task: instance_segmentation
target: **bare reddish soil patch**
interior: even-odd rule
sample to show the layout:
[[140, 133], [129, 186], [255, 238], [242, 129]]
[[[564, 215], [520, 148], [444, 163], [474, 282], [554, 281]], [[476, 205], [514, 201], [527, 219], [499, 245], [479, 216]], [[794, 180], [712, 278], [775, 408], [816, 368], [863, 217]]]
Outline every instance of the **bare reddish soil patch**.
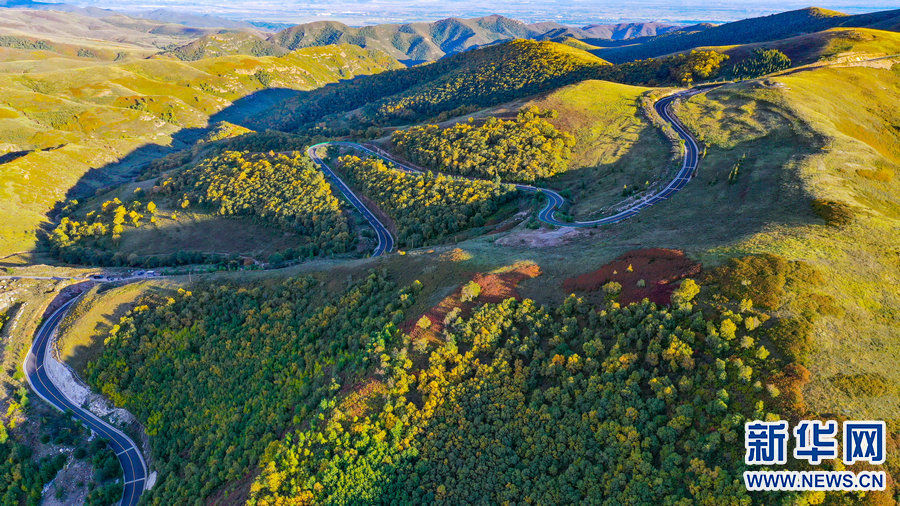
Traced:
[[[682, 251], [669, 249], [654, 248], [631, 251], [593, 271], [565, 280], [561, 286], [567, 293], [578, 292], [595, 292], [607, 283], [613, 281], [618, 283], [623, 287], [617, 301], [622, 304], [627, 304], [647, 298], [655, 303], [667, 305], [676, 286], [674, 282], [690, 276], [695, 276], [701, 272], [701, 265], [685, 256]], [[642, 279], [644, 286], [639, 286]]]
[[443, 330], [445, 317], [455, 308], [459, 308], [461, 317], [469, 315], [476, 306], [485, 303], [496, 303], [511, 298], [521, 299], [516, 289], [518, 284], [524, 280], [536, 277], [541, 274], [540, 266], [531, 262], [514, 264], [512, 267], [488, 273], [477, 273], [470, 279], [481, 287], [481, 293], [475, 300], [466, 302], [461, 301], [462, 285], [454, 292], [424, 314], [432, 323], [429, 328], [423, 329], [416, 326], [420, 316], [403, 323], [402, 329], [408, 333], [414, 338], [435, 338], [439, 332]]

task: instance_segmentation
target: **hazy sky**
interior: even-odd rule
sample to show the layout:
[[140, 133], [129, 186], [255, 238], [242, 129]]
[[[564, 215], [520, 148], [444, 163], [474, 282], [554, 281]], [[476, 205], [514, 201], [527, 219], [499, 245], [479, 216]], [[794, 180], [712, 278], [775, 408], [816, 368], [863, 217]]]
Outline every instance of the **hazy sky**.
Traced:
[[898, 0], [744, 0], [608, 0], [583, 2], [559, 0], [515, 0], [484, 2], [465, 0], [342, 0], [325, 1], [269, 0], [224, 1], [200, 0], [57, 0], [72, 4], [132, 11], [163, 8], [198, 13], [208, 13], [235, 19], [275, 21], [292, 23], [326, 19], [343, 21], [355, 25], [394, 22], [433, 20], [451, 16], [473, 17], [496, 13], [527, 21], [556, 21], [569, 24], [607, 23], [611, 22], [653, 20], [679, 22], [710, 21], [728, 21], [806, 7], [812, 4], [849, 13], [856, 13], [898, 8]]

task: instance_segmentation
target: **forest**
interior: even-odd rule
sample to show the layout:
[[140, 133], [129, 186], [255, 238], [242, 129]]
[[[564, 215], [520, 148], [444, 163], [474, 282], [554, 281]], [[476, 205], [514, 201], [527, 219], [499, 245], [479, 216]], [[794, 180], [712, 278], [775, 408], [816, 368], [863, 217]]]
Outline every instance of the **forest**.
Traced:
[[633, 61], [613, 66], [606, 71], [604, 78], [613, 81], [636, 85], [655, 86], [665, 86], [669, 85], [690, 86], [695, 83], [718, 77], [722, 68], [722, 64], [730, 57], [722, 52], [707, 50], [692, 50], [669, 56]]
[[87, 366], [87, 380], [94, 389], [137, 416], [150, 436], [151, 454], [160, 478], [147, 496], [148, 504], [179, 504], [189, 497], [200, 503], [224, 485], [240, 480], [254, 471], [267, 446], [291, 427], [297, 427], [321, 406], [327, 405], [344, 383], [352, 384], [361, 374], [380, 364], [379, 356], [397, 333], [394, 325], [402, 322], [421, 284], [401, 288], [382, 275], [372, 273], [333, 290], [313, 277], [245, 284], [208, 284], [190, 291], [180, 290], [161, 300], [150, 300], [138, 305], [110, 330], [102, 355]]
[[289, 155], [271, 152], [259, 154], [229, 151], [183, 170], [161, 181], [153, 193], [167, 196], [173, 204], [185, 208], [192, 205], [207, 209], [219, 215], [246, 215], [259, 218], [266, 223], [279, 225], [296, 231], [308, 239], [310, 243], [300, 246], [300, 256], [341, 253], [348, 251], [353, 245], [346, 216], [341, 212], [341, 202], [333, 193], [324, 175], [303, 152], [295, 151]]
[[756, 329], [741, 324], [746, 314], [728, 312], [706, 316], [692, 300], [700, 289], [692, 280], [675, 292], [673, 307], [661, 307], [647, 301], [623, 307], [611, 302], [602, 310], [573, 295], [555, 307], [542, 307], [529, 300], [483, 305], [467, 318], [449, 314], [442, 340], [423, 349], [403, 348], [385, 357], [384, 392], [373, 396], [365, 407], [330, 406], [321, 410], [309, 427], [295, 431], [267, 451], [251, 493], [250, 504], [381, 502], [416, 503], [505, 503], [572, 504], [586, 501], [613, 504], [650, 504], [665, 496], [671, 504], [714, 504], [727, 497], [730, 504], [750, 504], [743, 482], [743, 421], [778, 416], [773, 409], [777, 388], [764, 382], [774, 367]]
[[736, 63], [730, 71], [733, 77], [739, 79], [749, 79], [765, 75], [790, 68], [792, 63], [789, 57], [779, 50], [775, 49], [756, 48], [749, 57], [740, 62]]
[[[87, 207], [74, 200], [63, 208], [61, 221], [49, 235], [48, 240], [53, 252], [65, 262], [150, 267], [196, 263], [213, 263], [226, 261], [227, 257], [214, 253], [175, 251], [163, 256], [128, 255], [116, 250], [123, 236], [128, 230], [139, 229], [152, 232], [162, 217], [177, 221], [178, 209], [198, 210], [222, 216], [246, 216], [258, 220], [261, 226], [279, 227], [296, 232], [299, 242], [278, 256], [287, 260], [344, 253], [352, 250], [356, 239], [351, 233], [347, 217], [342, 210], [342, 203], [334, 194], [324, 176], [302, 152], [293, 152], [290, 156], [273, 152], [257, 154], [227, 151], [179, 170], [162, 179], [150, 191], [138, 191], [130, 202], [124, 202], [117, 197], [103, 202], [95, 209], [86, 212]], [[163, 212], [157, 201], [167, 209]]]
[[0, 474], [0, 503], [7, 505], [17, 505], [21, 504], [34, 505], [40, 504], [42, 493], [43, 484], [50, 481], [63, 466], [66, 461], [66, 456], [62, 454], [52, 457], [46, 457], [36, 462], [32, 457], [33, 451], [30, 447], [7, 438], [4, 433], [0, 440]]
[[479, 126], [471, 120], [442, 129], [436, 125], [423, 125], [395, 131], [390, 138], [393, 146], [408, 159], [421, 166], [441, 172], [453, 173], [473, 177], [530, 183], [536, 180], [550, 177], [565, 170], [575, 144], [575, 139], [571, 134], [557, 130], [547, 119], [556, 117], [556, 111], [528, 107], [518, 112], [514, 120], [504, 120], [492, 117]]
[[338, 165], [350, 184], [359, 189], [393, 220], [396, 225], [398, 246], [417, 247], [442, 242], [454, 234], [469, 229], [483, 226], [500, 211], [502, 206], [515, 198], [517, 193], [512, 185], [483, 180], [466, 180], [435, 173], [412, 174], [393, 168], [377, 157], [364, 159], [351, 155], [338, 158]]
[[[86, 506], [104, 506], [115, 503], [120, 499], [122, 492], [122, 471], [117, 458], [104, 439], [97, 437], [90, 439], [91, 432], [66, 414], [54, 414], [41, 416], [42, 425], [36, 436], [42, 443], [62, 446], [66, 451], [50, 455], [36, 456], [34, 448], [18, 440], [8, 432], [0, 419], [0, 505], [35, 505], [42, 504], [41, 500], [44, 486], [51, 483], [59, 471], [71, 463], [70, 457], [88, 462], [94, 470], [94, 479], [87, 484], [88, 492], [85, 502]], [[67, 498], [57, 482], [55, 487], [50, 488], [56, 500], [65, 502]], [[27, 398], [23, 397], [20, 401], [28, 406]]]

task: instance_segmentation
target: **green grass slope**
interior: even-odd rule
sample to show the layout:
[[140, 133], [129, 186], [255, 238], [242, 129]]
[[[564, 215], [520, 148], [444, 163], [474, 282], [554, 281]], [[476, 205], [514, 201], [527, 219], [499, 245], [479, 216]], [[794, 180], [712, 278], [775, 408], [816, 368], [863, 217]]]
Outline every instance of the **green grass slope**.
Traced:
[[813, 7], [756, 18], [752, 18], [721, 25], [693, 33], [675, 32], [652, 38], [637, 44], [620, 47], [606, 48], [595, 51], [600, 57], [615, 63], [648, 58], [704, 46], [718, 46], [753, 43], [787, 38], [837, 27], [860, 27], [889, 28], [895, 26], [900, 17], [900, 10], [886, 11], [849, 16], [838, 12]]
[[[897, 175], [900, 165], [900, 130], [896, 127], [900, 109], [900, 65], [882, 61], [848, 66], [834, 66], [726, 87], [692, 99], [679, 109], [679, 114], [709, 149], [700, 171], [735, 189], [733, 229], [740, 229], [742, 202], [754, 198], [752, 190], [768, 164], [778, 163], [778, 153], [806, 153], [802, 158], [785, 157], [781, 165], [781, 198], [772, 202], [773, 209], [780, 208], [784, 218], [793, 216], [794, 220], [774, 220], [759, 231], [709, 251], [716, 257], [765, 252], [807, 262], [823, 272], [824, 292], [834, 298], [834, 308], [817, 310], [811, 337], [811, 353], [806, 362], [813, 377], [806, 389], [806, 397], [812, 412], [850, 414], [859, 417], [898, 418], [900, 376], [897, 367], [900, 295], [896, 253], [900, 221], [900, 192]], [[803, 192], [799, 198], [785, 198], [797, 190]]]
[[[170, 144], [175, 133], [185, 128], [205, 128], [211, 115], [229, 107], [233, 102], [254, 92], [270, 88], [312, 89], [359, 74], [375, 73], [400, 66], [396, 61], [384, 54], [345, 45], [300, 50], [281, 57], [234, 56], [183, 62], [167, 59], [152, 59], [120, 64], [84, 64], [61, 70], [19, 74], [13, 62], [5, 62], [7, 73], [0, 75], [0, 168], [0, 214], [7, 218], [0, 225], [0, 254], [29, 250], [35, 244], [35, 230], [44, 219], [45, 213], [88, 171], [117, 161], [141, 147]], [[107, 180], [96, 183], [107, 185], [115, 180]]]
[[550, 120], [556, 127], [575, 136], [576, 142], [572, 159], [567, 170], [547, 183], [554, 189], [566, 191], [574, 204], [568, 212], [580, 220], [594, 215], [603, 208], [622, 199], [622, 193], [630, 188], [642, 189], [665, 174], [671, 155], [671, 143], [654, 124], [655, 116], [651, 106], [653, 99], [650, 95], [653, 89], [596, 80], [589, 80], [559, 89], [528, 104], [558, 111], [558, 116]]
[[704, 47], [700, 49], [716, 50], [729, 55], [728, 67], [739, 63], [751, 55], [755, 49], [777, 49], [789, 57], [793, 66], [832, 60], [842, 57], [874, 57], [900, 54], [900, 33], [890, 31], [865, 28], [834, 28], [827, 30], [779, 40], [733, 46]]
[[289, 50], [255, 34], [247, 32], [226, 32], [215, 34], [206, 35], [174, 49], [169, 50], [163, 53], [187, 61], [193, 61], [203, 58], [237, 55], [268, 56], [280, 56], [290, 51]]

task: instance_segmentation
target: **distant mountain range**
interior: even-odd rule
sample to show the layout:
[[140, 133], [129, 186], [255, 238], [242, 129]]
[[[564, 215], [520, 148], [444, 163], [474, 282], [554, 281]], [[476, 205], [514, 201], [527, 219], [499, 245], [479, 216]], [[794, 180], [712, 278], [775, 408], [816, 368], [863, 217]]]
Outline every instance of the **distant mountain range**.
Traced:
[[173, 51], [172, 55], [198, 57], [222, 54], [222, 46], [241, 47], [253, 46], [256, 54], [276, 54], [280, 51], [340, 43], [348, 43], [371, 49], [381, 50], [407, 64], [412, 64], [435, 60], [449, 54], [516, 38], [539, 40], [550, 40], [564, 38], [617, 41], [635, 37], [659, 35], [677, 30], [679, 26], [660, 23], [633, 23], [571, 27], [551, 22], [528, 24], [498, 15], [469, 19], [449, 18], [430, 23], [387, 24], [360, 27], [353, 27], [334, 21], [322, 21], [297, 25], [278, 32], [266, 38], [251, 42], [242, 34], [218, 34], [201, 38]]
[[63, 3], [38, 2], [33, 0], [0, 0], [0, 7], [76, 13], [85, 16], [99, 18], [122, 16], [182, 25], [194, 28], [209, 28], [239, 30], [249, 30], [266, 29], [264, 23], [258, 24], [209, 15], [188, 13], [161, 8], [148, 11], [121, 11], [91, 7], [84, 7]]
[[793, 37], [839, 27], [870, 28], [892, 31], [897, 31], [900, 26], [900, 10], [883, 11], [856, 15], [849, 15], [825, 9], [812, 7], [803, 9], [712, 26], [699, 30], [685, 29], [673, 31], [650, 38], [632, 40], [631, 44], [599, 49], [594, 52], [607, 61], [615, 63], [648, 58], [685, 51], [697, 47], [730, 45], [756, 43]]
[[[320, 21], [293, 26], [271, 33], [278, 25], [262, 25], [203, 15], [188, 14], [162, 9], [141, 13], [139, 18], [104, 9], [21, 0], [0, 0], [0, 7], [15, 7], [0, 16], [0, 35], [38, 34], [51, 39], [80, 43], [97, 39], [164, 49], [164, 54], [184, 60], [240, 54], [277, 56], [301, 48], [346, 43], [381, 51], [408, 65], [437, 60], [448, 55], [513, 39], [552, 40], [590, 51], [612, 63], [655, 57], [701, 47], [756, 43], [799, 36], [838, 27], [872, 28], [895, 31], [900, 27], [900, 10], [850, 15], [818, 8], [809, 8], [717, 25], [706, 23], [688, 26], [651, 22], [601, 24], [573, 27], [553, 22], [527, 23], [499, 15], [471, 18], [446, 18], [438, 21], [353, 27], [334, 21]], [[29, 10], [48, 11], [44, 14], [29, 14]]]

